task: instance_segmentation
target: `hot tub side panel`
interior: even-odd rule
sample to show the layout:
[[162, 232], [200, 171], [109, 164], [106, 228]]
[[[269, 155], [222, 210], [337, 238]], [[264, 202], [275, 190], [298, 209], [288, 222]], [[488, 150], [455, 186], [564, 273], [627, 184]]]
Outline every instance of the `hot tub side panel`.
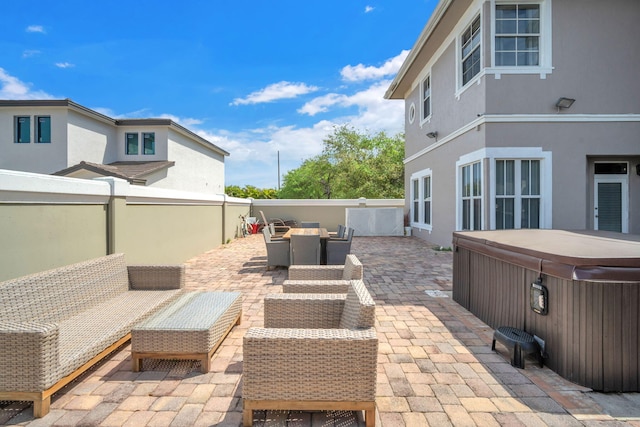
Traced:
[[530, 310], [530, 286], [539, 276], [538, 272], [457, 246], [454, 255], [453, 296], [456, 301], [494, 329], [500, 326], [516, 327], [538, 336], [544, 340], [548, 357], [545, 362], [548, 367], [567, 379], [595, 390], [631, 392], [640, 390], [640, 322], [638, 316], [638, 308], [640, 304], [640, 283], [618, 283], [575, 281], [543, 275], [543, 284], [548, 288], [548, 315], [542, 315]]

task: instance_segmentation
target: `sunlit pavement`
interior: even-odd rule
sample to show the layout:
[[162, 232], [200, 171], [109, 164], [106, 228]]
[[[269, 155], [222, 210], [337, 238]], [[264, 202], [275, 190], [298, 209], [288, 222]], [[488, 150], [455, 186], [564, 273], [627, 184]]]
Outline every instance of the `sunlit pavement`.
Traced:
[[[493, 330], [450, 299], [452, 252], [434, 251], [429, 244], [414, 237], [354, 237], [352, 250], [364, 264], [365, 282], [376, 302], [377, 331], [380, 342], [378, 373], [376, 426], [497, 426], [595, 426], [640, 425], [640, 400], [636, 394], [599, 395], [562, 379], [547, 368], [540, 368], [529, 359], [524, 370], [511, 367], [505, 348], [498, 344], [498, 353], [490, 351]], [[243, 295], [243, 323], [234, 328], [214, 355], [210, 373], [200, 374], [198, 361], [145, 361], [142, 373], [131, 372], [130, 346], [124, 347], [53, 397], [50, 414], [34, 420], [30, 404], [1, 402], [0, 421], [3, 425], [60, 426], [240, 426], [242, 411], [242, 338], [248, 327], [263, 326], [263, 299], [266, 294], [283, 292], [281, 285], [287, 276], [287, 269], [266, 270], [266, 253], [262, 235], [251, 235], [191, 259], [187, 264], [187, 289], [241, 291]], [[258, 412], [254, 414], [254, 426], [364, 426], [361, 414], [349, 412]]]

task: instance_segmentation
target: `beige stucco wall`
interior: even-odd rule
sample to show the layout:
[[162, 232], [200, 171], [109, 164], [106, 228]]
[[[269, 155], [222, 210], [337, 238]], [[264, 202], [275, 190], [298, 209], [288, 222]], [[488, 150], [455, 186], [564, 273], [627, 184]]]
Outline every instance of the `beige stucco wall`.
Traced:
[[0, 248], [0, 281], [105, 255], [107, 251], [107, 218], [105, 205], [54, 204], [50, 205], [28, 204], [0, 204], [0, 233], [2, 244]]
[[326, 228], [330, 231], [336, 231], [339, 224], [346, 225], [346, 208], [352, 208], [391, 207], [402, 207], [404, 202], [400, 199], [380, 200], [362, 199], [352, 200], [254, 200], [252, 206], [252, 215], [261, 220], [260, 210], [262, 210], [268, 220], [275, 218], [286, 220], [294, 219], [299, 224], [303, 221], [315, 221], [320, 222], [321, 227]]
[[117, 242], [114, 252], [122, 252], [127, 254], [127, 262], [131, 264], [168, 264], [181, 263], [192, 257], [218, 246], [222, 243], [222, 206], [190, 206], [131, 204], [126, 206], [126, 212], [118, 217], [115, 237]]

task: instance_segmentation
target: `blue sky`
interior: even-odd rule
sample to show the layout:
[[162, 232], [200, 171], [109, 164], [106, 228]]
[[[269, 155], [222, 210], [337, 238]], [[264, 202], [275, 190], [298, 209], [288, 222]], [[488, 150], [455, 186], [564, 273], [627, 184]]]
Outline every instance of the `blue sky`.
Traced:
[[198, 1], [186, 0], [180, 2], [136, 0], [120, 1], [56, 1], [4, 2], [0, 31], [0, 99], [69, 99], [115, 118], [169, 117], [231, 153], [226, 160], [226, 184], [274, 189], [278, 186], [277, 155], [280, 151], [281, 175], [300, 165], [303, 160], [320, 153], [323, 141], [336, 125], [348, 124], [360, 131], [374, 133], [384, 130], [391, 135], [404, 131], [404, 102], [383, 99], [384, 93], [428, 19], [438, 0], [367, 0]]

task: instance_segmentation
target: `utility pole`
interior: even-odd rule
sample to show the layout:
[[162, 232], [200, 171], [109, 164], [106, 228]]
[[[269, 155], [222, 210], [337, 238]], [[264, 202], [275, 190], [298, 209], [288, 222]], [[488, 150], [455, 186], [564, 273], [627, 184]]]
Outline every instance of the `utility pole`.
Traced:
[[280, 190], [280, 162], [279, 149], [277, 152], [277, 164], [278, 182], [278, 190]]

